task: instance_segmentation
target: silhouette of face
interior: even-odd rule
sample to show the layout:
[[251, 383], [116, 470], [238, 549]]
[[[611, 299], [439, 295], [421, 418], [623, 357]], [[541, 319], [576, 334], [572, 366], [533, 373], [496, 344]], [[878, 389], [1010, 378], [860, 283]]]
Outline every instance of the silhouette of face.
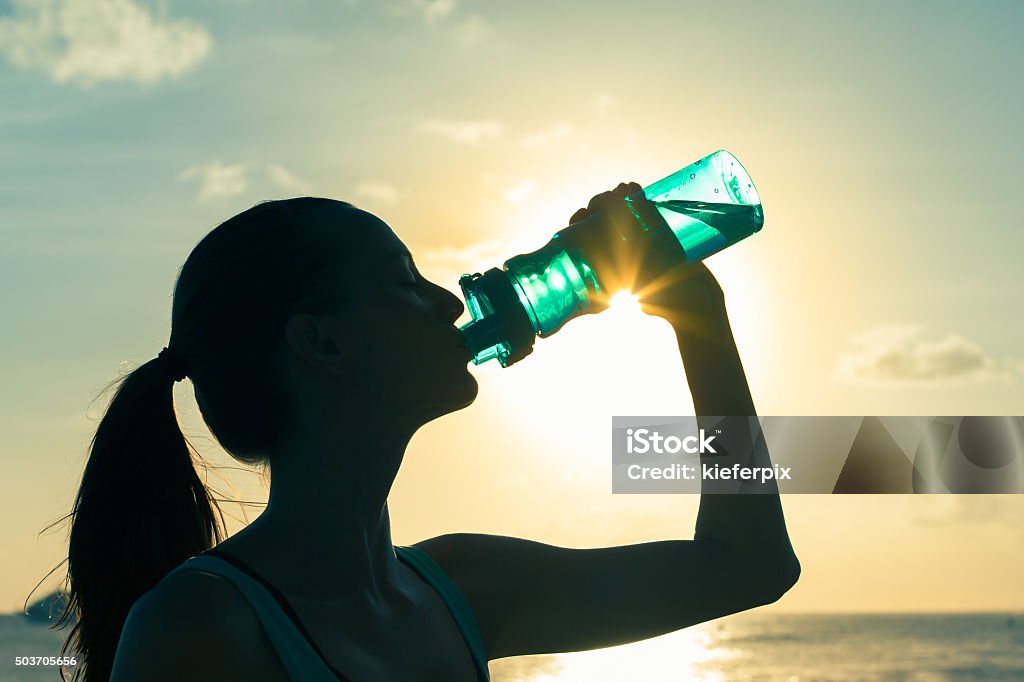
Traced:
[[386, 223], [367, 212], [339, 205], [325, 210], [324, 219], [339, 223], [339, 228], [346, 231], [347, 256], [338, 277], [345, 283], [345, 301], [330, 330], [345, 358], [346, 390], [357, 390], [357, 397], [388, 412], [389, 416], [407, 423], [422, 424], [444, 414], [466, 407], [476, 398], [478, 385], [466, 366], [472, 359], [454, 322], [465, 310], [461, 299], [446, 289], [428, 280], [418, 270], [406, 246]]

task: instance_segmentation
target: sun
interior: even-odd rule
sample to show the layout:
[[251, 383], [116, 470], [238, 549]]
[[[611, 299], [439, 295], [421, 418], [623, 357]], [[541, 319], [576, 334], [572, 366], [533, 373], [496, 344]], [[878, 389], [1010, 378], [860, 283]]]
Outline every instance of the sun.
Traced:
[[608, 315], [631, 317], [641, 313], [638, 296], [627, 290], [620, 290], [612, 295], [609, 301], [609, 308]]

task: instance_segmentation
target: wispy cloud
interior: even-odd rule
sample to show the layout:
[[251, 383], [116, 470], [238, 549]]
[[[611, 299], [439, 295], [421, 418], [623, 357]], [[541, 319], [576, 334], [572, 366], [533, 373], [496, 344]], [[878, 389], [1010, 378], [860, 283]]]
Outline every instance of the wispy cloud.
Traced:
[[192, 165], [181, 172], [178, 177], [178, 181], [196, 181], [200, 184], [197, 197], [201, 201], [206, 201], [230, 198], [245, 193], [248, 185], [246, 175], [246, 167], [242, 164], [224, 164], [219, 161], [214, 161], [209, 163], [200, 165]]
[[388, 9], [393, 15], [404, 17], [419, 17], [428, 24], [432, 24], [438, 20], [448, 16], [456, 9], [457, 4], [456, 0], [403, 0], [400, 2], [391, 4]]
[[614, 97], [606, 93], [600, 93], [595, 97], [593, 101], [595, 109], [603, 116], [605, 114], [614, 106], [615, 101]]
[[360, 182], [356, 185], [355, 192], [360, 195], [369, 199], [382, 201], [388, 203], [395, 203], [399, 197], [398, 191], [393, 185], [383, 182], [369, 180]]
[[453, 41], [464, 46], [476, 46], [484, 44], [497, 45], [497, 30], [480, 14], [459, 12], [457, 0], [402, 0], [385, 5], [385, 11], [394, 16], [409, 20], [416, 20], [433, 29], [439, 30], [441, 35], [450, 36]]
[[505, 192], [505, 199], [510, 203], [517, 203], [522, 201], [536, 189], [536, 182], [529, 178], [520, 181]]
[[129, 0], [12, 0], [12, 15], [0, 18], [0, 53], [18, 68], [42, 69], [57, 83], [73, 82], [86, 88], [102, 81], [130, 81], [152, 83], [166, 77], [176, 77], [194, 68], [206, 58], [213, 42], [205, 27], [191, 19], [171, 19], [163, 12], [156, 13]]
[[564, 122], [560, 122], [548, 128], [531, 133], [522, 137], [520, 141], [522, 145], [531, 148], [535, 148], [546, 147], [556, 142], [567, 138], [573, 134], [574, 130], [570, 124]]
[[492, 26], [481, 16], [476, 14], [472, 14], [460, 21], [456, 27], [456, 35], [458, 39], [462, 44], [470, 46], [482, 44], [494, 38], [496, 33]]
[[195, 164], [183, 170], [177, 177], [180, 182], [198, 182], [197, 199], [202, 202], [227, 199], [241, 195], [248, 191], [252, 178], [265, 178], [265, 182], [274, 188], [290, 194], [307, 194], [311, 191], [310, 184], [283, 166], [276, 164], [253, 164], [241, 163], [227, 164], [218, 160], [203, 164]]
[[417, 128], [419, 131], [444, 137], [461, 144], [476, 145], [485, 140], [497, 138], [502, 132], [505, 127], [500, 122], [492, 120], [472, 121], [448, 121], [428, 120], [420, 123]]
[[1019, 525], [1019, 518], [1012, 506], [1004, 502], [1001, 495], [930, 495], [928, 508], [922, 511], [918, 503], [910, 506], [910, 519], [914, 524], [922, 526], [938, 526], [942, 527], [957, 524], [973, 525], [982, 524], [992, 524], [1010, 526], [1014, 528], [1020, 533], [1024, 533], [1024, 526]]
[[436, 282], [446, 285], [453, 283], [464, 273], [481, 272], [500, 263], [507, 254], [509, 245], [501, 241], [491, 240], [462, 246], [444, 245], [415, 251], [414, 255], [419, 270]]
[[276, 164], [267, 164], [264, 169], [269, 181], [277, 187], [284, 190], [298, 194], [307, 194], [311, 192], [310, 184], [286, 168]]
[[921, 340], [919, 328], [912, 325], [888, 325], [857, 335], [851, 339], [851, 349], [841, 354], [835, 370], [840, 378], [851, 383], [882, 385], [928, 384], [969, 380], [986, 380], [998, 377], [1009, 378], [1016, 361], [999, 361], [987, 354], [977, 343], [956, 334], [949, 334], [939, 340]]

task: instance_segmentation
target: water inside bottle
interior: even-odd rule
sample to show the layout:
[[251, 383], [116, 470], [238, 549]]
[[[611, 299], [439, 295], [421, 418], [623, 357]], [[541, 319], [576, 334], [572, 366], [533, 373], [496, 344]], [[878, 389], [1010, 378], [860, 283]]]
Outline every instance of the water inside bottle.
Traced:
[[684, 248], [688, 262], [694, 262], [710, 255], [760, 230], [763, 225], [763, 213], [761, 205], [721, 203], [683, 200], [666, 200], [652, 202]]

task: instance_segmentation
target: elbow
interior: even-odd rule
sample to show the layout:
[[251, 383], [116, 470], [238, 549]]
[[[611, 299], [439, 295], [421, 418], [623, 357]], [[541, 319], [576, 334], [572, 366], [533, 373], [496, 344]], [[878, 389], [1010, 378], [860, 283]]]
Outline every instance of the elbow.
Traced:
[[782, 551], [775, 548], [756, 552], [736, 553], [716, 541], [698, 537], [697, 542], [711, 543], [708, 547], [715, 547], [721, 558], [723, 550], [728, 558], [721, 565], [722, 573], [726, 575], [737, 608], [729, 613], [778, 602], [799, 580], [801, 573], [801, 563], [789, 545]]
[[801, 574], [801, 565], [794, 553], [782, 560], [774, 561], [764, 566], [763, 573], [765, 580], [758, 597], [758, 605], [765, 605], [779, 601], [798, 581]]

